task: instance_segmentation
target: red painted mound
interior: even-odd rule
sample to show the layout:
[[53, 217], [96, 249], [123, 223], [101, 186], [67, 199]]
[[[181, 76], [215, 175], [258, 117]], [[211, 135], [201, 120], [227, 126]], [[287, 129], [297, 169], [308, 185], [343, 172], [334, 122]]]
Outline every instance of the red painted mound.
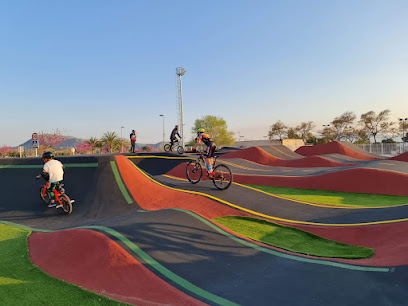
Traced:
[[[329, 190], [349, 192], [378, 194], [393, 195], [408, 196], [408, 175], [403, 173], [392, 172], [379, 169], [361, 168], [351, 169], [317, 175], [303, 176], [247, 175], [233, 173], [234, 178], [234, 182], [245, 184], [294, 188], [311, 189]], [[175, 167], [167, 173], [167, 175], [185, 179], [186, 162]]]
[[335, 141], [336, 142], [331, 142], [326, 144], [322, 144], [311, 146], [303, 146], [298, 148], [295, 152], [301, 155], [306, 156], [332, 154], [336, 153], [341, 154], [360, 160], [374, 160], [378, 159], [368, 154], [370, 153], [365, 154], [358, 152], [347, 146], [346, 146], [339, 142]]
[[58, 278], [77, 285], [83, 288], [119, 301], [136, 305], [206, 305], [201, 302], [187, 295], [161, 279], [131, 256], [115, 242], [104, 235], [95, 231], [84, 229], [75, 229], [49, 233], [34, 233], [28, 237], [30, 256], [33, 263], [54, 277]]
[[408, 152], [406, 152], [397, 156], [395, 156], [391, 158], [390, 159], [390, 160], [394, 160], [408, 162]]
[[238, 151], [229, 153], [222, 156], [222, 158], [239, 158], [244, 159], [260, 164], [268, 166], [283, 167], [297, 167], [301, 168], [312, 167], [336, 167], [351, 166], [355, 166], [355, 164], [339, 163], [320, 156], [312, 156], [304, 158], [296, 159], [281, 159], [274, 156], [270, 154], [262, 149], [258, 147], [252, 147]]
[[192, 211], [200, 215], [209, 219], [222, 216], [231, 215], [247, 215], [249, 214], [234, 209], [227, 206], [221, 205], [217, 202], [200, 195], [188, 194], [161, 186], [149, 179], [136, 168], [125, 156], [117, 155], [115, 157], [123, 180], [132, 195], [141, 208], [148, 210], [156, 210], [172, 208], [178, 208]]

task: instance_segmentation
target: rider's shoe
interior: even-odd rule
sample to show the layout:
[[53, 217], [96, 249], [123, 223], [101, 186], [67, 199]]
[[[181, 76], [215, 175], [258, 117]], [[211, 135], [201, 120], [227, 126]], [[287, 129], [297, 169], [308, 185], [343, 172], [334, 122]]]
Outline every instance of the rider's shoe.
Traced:
[[214, 171], [213, 171], [209, 173], [208, 176], [209, 178], [213, 178], [214, 176]]
[[55, 207], [56, 205], [56, 203], [54, 202], [50, 202], [52, 203], [49, 203], [48, 207], [51, 208], [51, 207]]
[[60, 204], [56, 205], [56, 208], [61, 208], [62, 206], [63, 205]]

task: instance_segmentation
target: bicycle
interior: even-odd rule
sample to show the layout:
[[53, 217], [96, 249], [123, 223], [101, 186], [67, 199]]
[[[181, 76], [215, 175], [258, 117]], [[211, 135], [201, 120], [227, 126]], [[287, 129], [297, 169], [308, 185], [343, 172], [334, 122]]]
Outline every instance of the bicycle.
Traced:
[[183, 154], [184, 153], [184, 149], [180, 144], [178, 139], [174, 141], [173, 140], [173, 144], [169, 143], [165, 144], [164, 147], [164, 151], [166, 152], [172, 152], [174, 147], [178, 148], [176, 149], [179, 154]]
[[[219, 156], [215, 156], [213, 163], [213, 176], [209, 177], [213, 182], [213, 183], [217, 189], [223, 190], [227, 189], [231, 185], [233, 178], [232, 173], [228, 166], [224, 164], [220, 164], [216, 165], [216, 161]], [[193, 184], [198, 183], [201, 179], [203, 175], [203, 165], [205, 169], [205, 161], [204, 157], [203, 152], [200, 152], [200, 156], [195, 160], [191, 160], [187, 165], [186, 170], [186, 174], [189, 181]], [[208, 178], [208, 171], [207, 176]]]
[[[70, 199], [66, 193], [65, 195], [65, 189], [63, 188], [64, 184], [58, 184], [54, 190], [55, 199], [56, 205], [56, 209], [58, 205], [62, 205], [58, 208], [62, 208], [63, 212], [67, 214], [71, 214], [72, 212], [72, 204], [73, 200]], [[40, 196], [44, 203], [47, 205], [49, 204], [51, 200], [48, 188], [49, 186], [49, 182], [47, 181], [46, 185], [40, 187]]]

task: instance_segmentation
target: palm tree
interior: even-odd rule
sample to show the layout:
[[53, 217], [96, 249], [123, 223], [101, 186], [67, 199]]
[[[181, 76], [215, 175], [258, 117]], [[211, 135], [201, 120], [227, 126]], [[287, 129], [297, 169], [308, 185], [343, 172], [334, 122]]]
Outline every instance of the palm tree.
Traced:
[[92, 153], [93, 155], [94, 147], [96, 147], [99, 142], [99, 141], [96, 137], [92, 137], [87, 141], [91, 146]]
[[115, 133], [117, 132], [105, 132], [101, 140], [107, 145], [109, 146], [110, 153], [112, 153], [113, 148], [117, 141], [118, 135]]

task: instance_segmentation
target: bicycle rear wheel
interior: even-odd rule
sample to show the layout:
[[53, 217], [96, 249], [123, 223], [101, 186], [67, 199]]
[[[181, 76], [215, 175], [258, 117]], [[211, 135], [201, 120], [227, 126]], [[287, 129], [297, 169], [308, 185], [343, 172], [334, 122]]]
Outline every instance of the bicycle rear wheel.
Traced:
[[72, 206], [70, 198], [65, 194], [62, 194], [59, 198], [62, 204], [62, 210], [67, 214], [71, 214], [72, 210]]
[[164, 151], [166, 152], [170, 152], [171, 150], [172, 149], [170, 144], [165, 144], [164, 147]]
[[214, 174], [212, 179], [214, 184], [218, 189], [223, 190], [227, 189], [231, 185], [233, 178], [231, 170], [225, 165], [223, 164], [218, 164], [214, 169]]
[[187, 164], [186, 171], [186, 175], [189, 181], [193, 184], [194, 184], [198, 183], [201, 179], [203, 174], [203, 170], [200, 163], [194, 159]]

